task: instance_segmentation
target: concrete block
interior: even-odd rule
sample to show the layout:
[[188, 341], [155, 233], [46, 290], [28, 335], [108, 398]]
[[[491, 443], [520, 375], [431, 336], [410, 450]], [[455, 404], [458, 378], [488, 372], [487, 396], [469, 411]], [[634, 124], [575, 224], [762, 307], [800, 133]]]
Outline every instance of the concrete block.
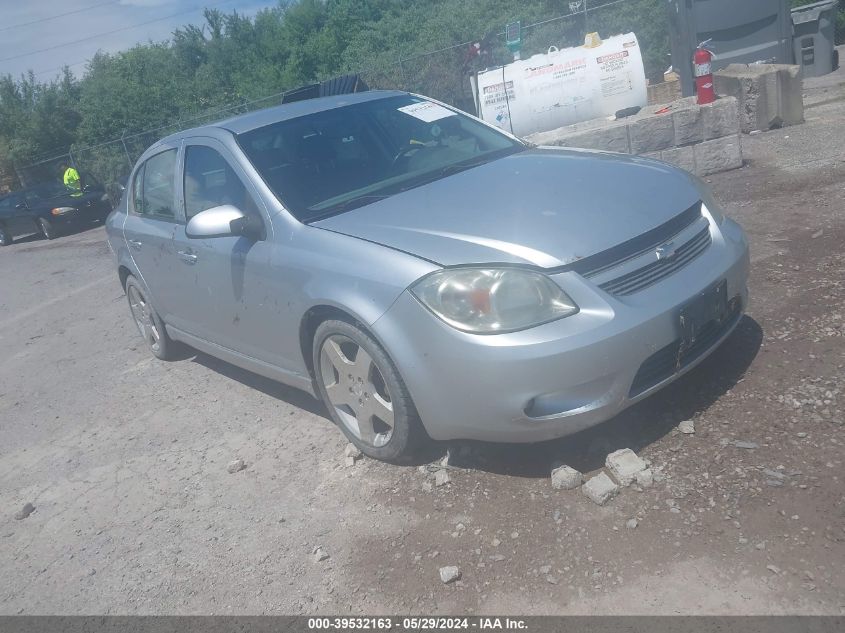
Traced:
[[641, 154], [666, 149], [673, 146], [675, 135], [673, 117], [667, 114], [646, 116], [630, 120], [628, 126], [630, 141], [630, 152], [634, 154]]
[[801, 71], [801, 66], [784, 66], [780, 68], [778, 72], [781, 82], [781, 89], [780, 94], [782, 95], [781, 108], [784, 125], [796, 125], [804, 122], [803, 75]]
[[714, 74], [714, 84], [718, 94], [736, 97], [739, 103], [739, 113], [742, 132], [749, 133], [756, 130], [766, 130], [803, 122], [803, 84], [799, 67], [769, 64], [755, 64], [749, 65], [733, 64]]
[[568, 126], [547, 132], [539, 133], [526, 137], [530, 141], [539, 145], [548, 145], [581, 148], [623, 153], [630, 153], [627, 124], [612, 123], [604, 121], [604, 125], [600, 124]]
[[574, 147], [624, 153], [630, 153], [630, 147], [627, 125], [614, 125], [612, 126], [581, 131], [571, 135], [564, 144], [570, 147]]
[[693, 146], [685, 146], [662, 151], [661, 160], [671, 164], [692, 173], [696, 173], [695, 151]]
[[651, 85], [647, 87], [648, 101], [649, 105], [667, 104], [682, 98], [681, 82], [675, 78], [675, 80]]
[[612, 498], [618, 494], [620, 488], [603, 472], [589, 480], [581, 488], [583, 494], [598, 505], [604, 505]]
[[704, 139], [702, 108], [695, 104], [694, 106], [677, 110], [673, 112], [672, 116], [674, 128], [674, 146], [680, 146], [688, 145], [700, 142]]
[[694, 146], [696, 172], [700, 177], [741, 167], [743, 163], [741, 144], [741, 135], [737, 135], [708, 141]]
[[739, 101], [734, 97], [722, 97], [713, 103], [701, 106], [703, 129], [703, 140], [710, 140], [735, 135], [741, 132], [739, 112]]
[[648, 465], [630, 449], [619, 449], [606, 457], [606, 466], [617, 482], [623, 486], [628, 486], [634, 481], [636, 474], [646, 469]]

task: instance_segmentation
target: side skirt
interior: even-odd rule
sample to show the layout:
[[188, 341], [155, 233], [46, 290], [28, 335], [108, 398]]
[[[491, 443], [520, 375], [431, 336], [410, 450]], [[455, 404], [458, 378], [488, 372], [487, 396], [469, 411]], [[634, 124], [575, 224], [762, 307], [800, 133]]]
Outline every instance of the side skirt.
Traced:
[[165, 325], [167, 332], [172, 339], [182, 342], [196, 349], [246, 370], [295, 388], [303, 390], [318, 399], [312, 379], [304, 376], [287, 371], [258, 359], [244, 355], [238, 352], [192, 335], [170, 325]]

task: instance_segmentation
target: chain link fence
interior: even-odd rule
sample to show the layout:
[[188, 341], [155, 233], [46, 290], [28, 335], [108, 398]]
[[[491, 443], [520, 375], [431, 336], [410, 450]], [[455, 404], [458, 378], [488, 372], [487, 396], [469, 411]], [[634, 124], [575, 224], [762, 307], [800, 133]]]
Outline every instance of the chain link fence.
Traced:
[[[136, 133], [125, 132], [121, 137], [88, 147], [71, 147], [66, 153], [42, 157], [25, 166], [14, 165], [18, 179], [23, 187], [62, 178], [61, 166], [65, 164], [74, 166], [84, 178], [91, 178], [104, 186], [115, 202], [119, 199], [120, 190], [135, 162], [147, 148], [161, 138], [181, 130], [202, 125], [242, 113], [279, 104], [283, 92], [250, 101], [216, 108], [204, 113], [181, 119], [154, 129]], [[357, 72], [372, 89], [397, 89], [430, 96], [475, 115], [475, 108], [470, 79], [471, 74], [484, 68], [503, 65], [513, 60], [513, 54], [504, 46], [504, 32], [488, 34], [483, 40], [488, 48], [483, 55], [473, 57], [469, 52], [473, 41], [456, 44], [436, 51], [383, 61], [363, 70], [350, 68], [347, 72]], [[615, 18], [614, 8], [623, 2], [637, 2], [637, 0], [574, 0], [561, 5], [570, 9], [570, 14], [556, 16], [522, 27], [522, 59], [547, 51], [552, 45], [561, 48], [583, 45], [585, 34], [596, 31], [605, 37], [626, 30], [636, 30], [637, 24], [620, 24]]]

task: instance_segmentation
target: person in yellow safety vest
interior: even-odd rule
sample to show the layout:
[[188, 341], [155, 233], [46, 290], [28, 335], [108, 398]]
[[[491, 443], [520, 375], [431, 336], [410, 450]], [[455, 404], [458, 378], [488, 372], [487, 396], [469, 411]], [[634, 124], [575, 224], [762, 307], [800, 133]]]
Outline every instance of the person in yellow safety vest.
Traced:
[[73, 167], [63, 163], [61, 167], [63, 174], [63, 182], [67, 189], [73, 194], [81, 194], [81, 183], [78, 171]]

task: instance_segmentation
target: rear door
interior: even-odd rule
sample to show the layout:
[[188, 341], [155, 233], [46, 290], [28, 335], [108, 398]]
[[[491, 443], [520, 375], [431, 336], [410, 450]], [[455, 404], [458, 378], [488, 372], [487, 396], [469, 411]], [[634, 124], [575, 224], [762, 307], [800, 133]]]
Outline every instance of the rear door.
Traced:
[[177, 211], [180, 205], [177, 197], [176, 178], [179, 149], [178, 144], [164, 147], [138, 167], [130, 184], [128, 200], [128, 213], [123, 229], [129, 252], [150, 294], [156, 310], [166, 323], [170, 323], [173, 312], [175, 275], [185, 273], [178, 267], [173, 238], [176, 230], [183, 218]]

